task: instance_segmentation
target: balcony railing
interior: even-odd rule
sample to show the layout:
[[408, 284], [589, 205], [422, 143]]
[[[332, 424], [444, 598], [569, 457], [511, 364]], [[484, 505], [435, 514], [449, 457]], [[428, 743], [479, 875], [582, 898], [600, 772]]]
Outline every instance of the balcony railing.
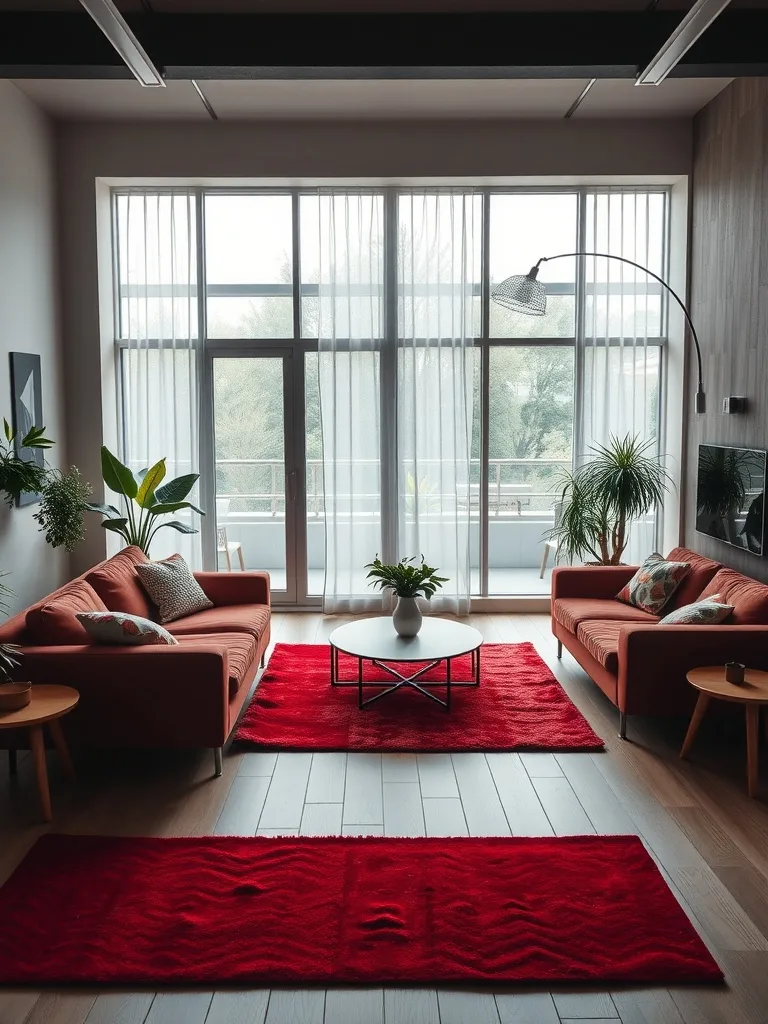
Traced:
[[[540, 515], [551, 512], [560, 472], [571, 467], [570, 460], [554, 459], [510, 459], [489, 459], [488, 510], [491, 515]], [[219, 459], [216, 464], [217, 476], [217, 498], [230, 500], [229, 517], [239, 514], [283, 515], [285, 508], [285, 472], [283, 459]], [[372, 512], [379, 502], [378, 480], [379, 462], [373, 459], [358, 459], [351, 462], [359, 476], [362, 491], [355, 493], [355, 504], [360, 507], [370, 500]], [[308, 459], [307, 464], [307, 510], [310, 517], [322, 518], [324, 514], [323, 462], [318, 459]], [[418, 469], [426, 475], [418, 487], [412, 483], [412, 494], [406, 494], [406, 500], [417, 501], [426, 513], [440, 510], [440, 493], [431, 488], [429, 482], [429, 461], [420, 461]], [[479, 514], [481, 465], [479, 458], [470, 461], [469, 512]], [[247, 487], [238, 487], [232, 477], [239, 472], [249, 477], [259, 477], [258, 482]], [[407, 461], [403, 466], [405, 474], [412, 479], [412, 469]], [[431, 460], [435, 466], [439, 466], [439, 460]], [[365, 477], [370, 481], [366, 488]]]

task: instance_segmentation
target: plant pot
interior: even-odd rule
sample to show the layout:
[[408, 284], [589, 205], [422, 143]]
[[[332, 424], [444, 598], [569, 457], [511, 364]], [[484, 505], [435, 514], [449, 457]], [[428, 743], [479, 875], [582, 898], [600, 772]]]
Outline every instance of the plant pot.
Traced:
[[8, 713], [19, 710], [28, 705], [31, 700], [31, 683], [27, 682], [22, 682], [18, 683], [6, 683], [0, 684], [0, 714]]
[[393, 614], [392, 619], [395, 630], [402, 637], [413, 637], [417, 635], [422, 625], [422, 614], [416, 599], [412, 597], [398, 597], [398, 602]]

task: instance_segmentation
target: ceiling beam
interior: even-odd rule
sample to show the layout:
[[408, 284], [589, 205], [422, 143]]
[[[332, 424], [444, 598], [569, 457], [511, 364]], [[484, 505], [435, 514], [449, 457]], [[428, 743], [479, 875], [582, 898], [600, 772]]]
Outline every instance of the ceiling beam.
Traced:
[[[647, 12], [411, 14], [300, 14], [198, 15], [132, 14], [125, 19], [155, 65], [167, 80], [297, 79], [512, 78], [636, 78], [679, 24], [681, 13]], [[86, 13], [0, 12], [0, 78], [127, 78], [131, 74]], [[674, 77], [724, 77], [768, 74], [768, 10], [733, 9], [725, 11], [672, 71]]]

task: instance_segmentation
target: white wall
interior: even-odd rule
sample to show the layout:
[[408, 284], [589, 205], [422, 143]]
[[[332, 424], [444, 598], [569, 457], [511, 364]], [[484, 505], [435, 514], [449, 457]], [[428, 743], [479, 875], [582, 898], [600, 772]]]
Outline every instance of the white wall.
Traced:
[[[48, 435], [58, 443], [48, 454], [49, 463], [56, 466], [65, 459], [65, 435], [57, 294], [55, 194], [55, 158], [52, 128], [46, 116], [9, 82], [0, 80], [0, 415], [11, 419], [9, 351], [39, 353], [42, 364], [43, 412]], [[48, 547], [33, 518], [37, 506], [9, 510], [3, 502], [0, 506], [0, 569], [12, 573], [4, 582], [13, 588], [12, 609], [21, 608], [52, 590], [66, 579], [68, 567], [67, 555]]]
[[[67, 354], [66, 385], [70, 457], [93, 483], [99, 478], [99, 447], [102, 437], [109, 438], [115, 423], [114, 359], [108, 309], [99, 314], [99, 267], [103, 268], [101, 289], [109, 289], [108, 233], [99, 229], [108, 219], [105, 182], [220, 184], [226, 179], [235, 184], [269, 180], [289, 184], [373, 180], [406, 183], [414, 179], [483, 182], [550, 177], [561, 182], [644, 176], [670, 180], [689, 174], [691, 158], [691, 121], [667, 120], [397, 122], [229, 122], [184, 124], [63, 122], [58, 125], [59, 181], [62, 231], [63, 329]], [[102, 532], [93, 530], [75, 555], [73, 568], [80, 572], [105, 554]]]

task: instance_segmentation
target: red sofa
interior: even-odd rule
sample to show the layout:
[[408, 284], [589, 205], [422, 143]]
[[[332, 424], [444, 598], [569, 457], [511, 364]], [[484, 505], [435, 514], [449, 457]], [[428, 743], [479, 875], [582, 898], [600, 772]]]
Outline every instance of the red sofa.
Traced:
[[[209, 747], [214, 749], [216, 775], [220, 775], [222, 748], [234, 726], [270, 640], [270, 589], [268, 573], [252, 572], [194, 574], [214, 607], [165, 625], [180, 643], [172, 646], [106, 646], [92, 643], [75, 618], [75, 611], [108, 609], [153, 617], [153, 609], [138, 580], [134, 565], [147, 559], [139, 549], [129, 547], [0, 625], [0, 642], [19, 644], [21, 665], [16, 675], [33, 682], [70, 685], [80, 692], [79, 706], [62, 723], [71, 742], [94, 747], [167, 748]], [[10, 750], [27, 744], [25, 735], [6, 729], [0, 733], [0, 744]]]
[[[553, 570], [552, 584], [551, 626], [558, 643], [558, 658], [564, 645], [619, 710], [619, 735], [625, 739], [628, 714], [655, 716], [690, 714], [697, 695], [686, 679], [688, 669], [736, 660], [755, 668], [768, 669], [768, 587], [684, 548], [674, 548], [667, 557], [671, 560], [689, 562], [692, 569], [658, 617], [616, 600], [616, 595], [634, 574], [638, 566], [562, 567]], [[659, 618], [679, 607], [717, 593], [735, 609], [725, 623], [712, 626], [675, 625], [658, 626]]]

